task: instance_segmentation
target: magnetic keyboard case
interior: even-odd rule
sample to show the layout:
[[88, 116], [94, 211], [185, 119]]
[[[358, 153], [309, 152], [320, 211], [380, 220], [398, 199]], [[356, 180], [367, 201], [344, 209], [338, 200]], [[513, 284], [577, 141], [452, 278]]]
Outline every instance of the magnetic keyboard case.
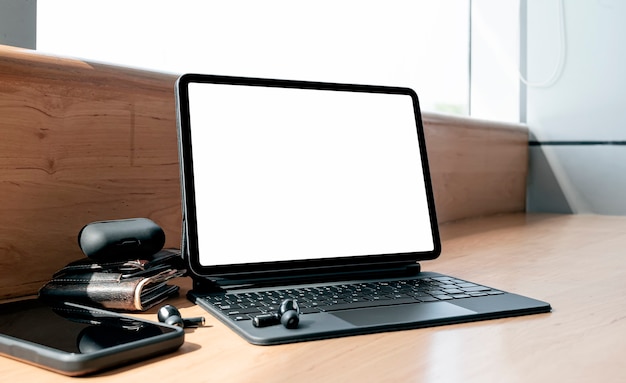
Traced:
[[249, 318], [233, 316], [211, 301], [216, 295], [258, 293], [268, 286], [267, 291], [345, 283], [387, 281], [407, 277], [413, 280], [447, 277], [441, 274], [422, 272], [418, 262], [437, 259], [441, 249], [425, 141], [417, 94], [406, 88], [187, 74], [177, 79], [176, 94], [183, 207], [183, 253], [195, 285], [188, 298], [203, 307], [251, 343], [265, 345], [422, 327], [551, 311], [550, 304], [510, 293], [476, 296], [465, 294], [447, 300], [442, 294], [430, 301], [417, 300], [406, 304], [387, 303], [379, 307], [344, 307], [337, 311], [302, 312], [298, 329], [287, 329], [280, 325], [256, 328]]
[[[206, 293], [191, 291], [188, 295], [189, 299], [204, 308], [250, 343], [258, 345], [271, 345], [379, 332], [412, 329], [491, 319], [549, 312], [551, 308], [548, 303], [523, 296], [491, 288], [437, 273], [431, 272], [422, 272], [416, 277], [395, 279], [395, 281], [413, 281], [418, 283], [428, 280], [451, 281], [473, 285], [464, 297], [439, 298], [415, 299], [414, 303], [398, 302], [398, 304], [387, 302], [380, 305], [356, 304], [351, 308], [345, 305], [338, 310], [328, 309], [321, 311], [300, 314], [300, 323], [297, 329], [287, 329], [280, 325], [261, 328], [257, 328], [252, 325], [252, 320], [233, 317], [228, 310], [222, 310], [216, 297], [223, 297], [229, 294], [243, 295], [260, 291], [259, 289], [240, 289], [218, 293]], [[302, 286], [285, 286], [265, 289], [279, 291], [306, 287], [327, 287], [337, 283], [321, 283]], [[347, 281], [344, 283], [372, 283], [372, 279], [360, 281]], [[475, 296], [468, 294], [472, 290], [480, 289], [488, 293], [475, 292]], [[392, 278], [384, 283], [395, 283]]]

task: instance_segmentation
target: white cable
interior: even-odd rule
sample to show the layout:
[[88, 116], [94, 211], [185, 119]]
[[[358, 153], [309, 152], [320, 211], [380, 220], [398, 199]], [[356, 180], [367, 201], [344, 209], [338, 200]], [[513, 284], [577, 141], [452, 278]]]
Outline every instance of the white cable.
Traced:
[[[550, 87], [555, 84], [562, 74], [564, 67], [566, 55], [566, 50], [567, 46], [566, 41], [565, 14], [564, 9], [564, 0], [557, 0], [558, 4], [558, 13], [559, 39], [559, 45], [558, 60], [552, 73], [549, 78], [544, 81], [536, 82], [530, 81], [519, 71], [519, 77], [521, 82], [530, 87], [545, 88]], [[522, 1], [520, 1], [520, 20], [521, 18], [521, 7]]]

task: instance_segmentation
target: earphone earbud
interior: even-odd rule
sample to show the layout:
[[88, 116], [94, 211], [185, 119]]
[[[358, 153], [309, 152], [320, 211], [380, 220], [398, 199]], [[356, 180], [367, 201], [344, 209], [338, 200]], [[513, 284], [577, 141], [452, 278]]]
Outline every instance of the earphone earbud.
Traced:
[[264, 327], [281, 323], [284, 326], [289, 329], [294, 329], [298, 327], [299, 321], [299, 307], [296, 300], [291, 299], [286, 299], [281, 303], [277, 312], [257, 316], [253, 318], [253, 326], [258, 327]]
[[290, 299], [285, 299], [279, 307], [278, 314], [280, 317], [280, 321], [286, 328], [293, 329], [298, 327], [299, 321], [299, 315], [300, 311], [296, 300]]
[[179, 327], [196, 327], [200, 325], [204, 325], [205, 321], [205, 317], [182, 318], [181, 314], [177, 308], [171, 305], [165, 305], [159, 309], [157, 315], [159, 322], [165, 323], [171, 325]]

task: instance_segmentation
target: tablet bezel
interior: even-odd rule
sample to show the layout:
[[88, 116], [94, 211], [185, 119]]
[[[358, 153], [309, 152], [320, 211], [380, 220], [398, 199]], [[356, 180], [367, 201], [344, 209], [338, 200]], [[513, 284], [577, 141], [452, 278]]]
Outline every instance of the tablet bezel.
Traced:
[[[180, 169], [182, 196], [183, 226], [183, 255], [187, 261], [192, 277], [204, 279], [217, 280], [224, 278], [230, 279], [278, 278], [283, 274], [302, 275], [333, 273], [351, 270], [364, 270], [380, 268], [394, 268], [404, 265], [410, 265], [420, 261], [435, 259], [441, 254], [441, 246], [437, 223], [423, 128], [417, 94], [411, 88], [287, 80], [194, 74], [185, 74], [178, 78], [175, 88]], [[200, 263], [197, 229], [194, 224], [196, 220], [196, 201], [193, 171], [192, 146], [188, 92], [191, 83], [204, 83], [323, 90], [408, 95], [412, 99], [415, 116], [417, 135], [421, 158], [433, 244], [433, 251], [387, 254], [377, 254], [336, 258], [330, 258], [223, 265], [204, 265]]]

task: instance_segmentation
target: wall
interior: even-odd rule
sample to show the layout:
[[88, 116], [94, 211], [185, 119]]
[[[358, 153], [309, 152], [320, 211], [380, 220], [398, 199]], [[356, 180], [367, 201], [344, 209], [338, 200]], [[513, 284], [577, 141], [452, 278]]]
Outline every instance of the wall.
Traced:
[[519, 19], [519, 7], [517, 2], [494, 0], [471, 0], [470, 80], [470, 116], [479, 118], [499, 121], [516, 122], [520, 121], [519, 109], [520, 105], [520, 84], [518, 72], [519, 62], [518, 32], [515, 27]]
[[36, 16], [37, 0], [4, 0], [0, 2], [0, 44], [8, 45], [32, 49], [36, 47]]
[[[527, 120], [531, 135], [530, 160], [530, 175], [528, 183], [528, 210], [570, 213], [626, 214], [626, 113], [622, 104], [626, 98], [626, 73], [623, 68], [626, 52], [626, 2], [615, 0], [588, 1], [584, 0], [564, 0], [565, 39], [566, 47], [563, 71], [554, 85], [547, 87], [527, 87]], [[527, 51], [528, 79], [533, 82], [548, 79], [558, 60], [560, 50], [558, 20], [558, 0], [542, 1], [528, 0]]]
[[0, 179], [0, 298], [32, 294], [57, 270], [69, 262], [83, 257], [77, 242], [77, 236], [81, 228], [89, 222], [112, 219], [147, 217], [159, 224], [166, 233], [166, 247], [179, 247], [181, 229], [180, 188], [173, 88], [176, 76], [37, 54], [33, 51], [0, 45]]

